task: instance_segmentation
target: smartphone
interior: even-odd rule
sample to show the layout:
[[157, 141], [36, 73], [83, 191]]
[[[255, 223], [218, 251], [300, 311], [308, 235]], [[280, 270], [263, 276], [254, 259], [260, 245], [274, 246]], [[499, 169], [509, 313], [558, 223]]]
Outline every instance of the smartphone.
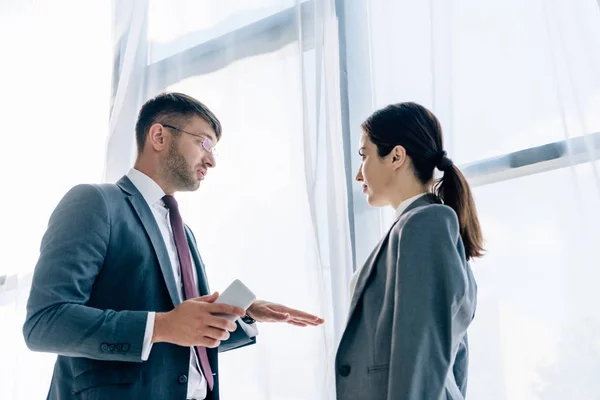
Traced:
[[[236, 279], [220, 294], [215, 303], [219, 303], [231, 305], [241, 308], [245, 310], [257, 299], [253, 292], [238, 279]], [[233, 321], [237, 320], [238, 316], [228, 315], [219, 315]]]

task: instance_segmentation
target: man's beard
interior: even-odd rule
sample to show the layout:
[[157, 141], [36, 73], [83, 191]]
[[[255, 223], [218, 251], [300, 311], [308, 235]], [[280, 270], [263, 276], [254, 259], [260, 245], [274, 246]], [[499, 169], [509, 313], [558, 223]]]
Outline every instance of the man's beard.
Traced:
[[167, 156], [166, 165], [168, 177], [174, 187], [179, 191], [195, 191], [199, 186], [199, 181], [195, 177], [193, 171], [190, 170], [184, 157], [177, 151], [177, 141], [171, 142]]

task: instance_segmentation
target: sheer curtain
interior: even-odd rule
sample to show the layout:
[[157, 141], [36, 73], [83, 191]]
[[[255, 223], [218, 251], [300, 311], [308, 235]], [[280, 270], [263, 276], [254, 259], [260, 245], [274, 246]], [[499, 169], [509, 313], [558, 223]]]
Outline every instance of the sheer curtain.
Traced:
[[84, 3], [73, 0], [61, 0], [49, 2], [5, 0], [0, 3], [0, 51], [3, 55], [0, 71], [3, 146], [0, 161], [1, 180], [3, 186], [0, 204], [3, 213], [0, 225], [0, 361], [0, 399], [37, 399], [46, 397], [55, 356], [30, 352], [25, 346], [21, 332], [33, 269], [37, 260], [40, 242], [51, 212], [65, 192], [79, 182], [101, 182], [108, 125], [111, 66], [110, 4], [103, 2]]
[[[488, 253], [472, 265], [479, 284], [479, 308], [470, 333], [471, 357], [468, 398], [476, 400], [600, 399], [600, 318], [597, 307], [600, 302], [597, 244], [600, 221], [600, 86], [600, 8], [596, 0], [506, 1], [447, 1], [369, 0], [346, 7], [347, 24], [364, 23], [365, 39], [357, 42], [357, 48], [348, 45], [350, 91], [364, 92], [368, 102], [350, 97], [350, 118], [358, 121], [375, 109], [394, 102], [416, 101], [430, 108], [442, 122], [448, 154], [463, 170], [473, 186]], [[357, 260], [360, 264], [390, 221], [391, 211], [371, 211], [354, 195], [354, 199], [357, 230]], [[352, 64], [353, 51], [368, 55], [367, 60]]]
[[333, 355], [345, 321], [347, 303], [347, 284], [352, 267], [343, 147], [340, 121], [337, 22], [332, 2], [267, 0], [247, 2], [231, 1], [169, 1], [149, 0], [131, 4], [115, 3], [116, 73], [105, 179], [114, 182], [132, 165], [134, 144], [133, 127], [135, 114], [145, 99], [165, 90], [180, 91], [196, 97], [213, 110], [223, 124], [224, 134], [218, 146], [217, 166], [198, 192], [178, 195], [184, 218], [194, 231], [206, 264], [211, 288], [222, 291], [234, 278], [240, 278], [260, 297], [323, 315], [327, 321], [324, 327], [303, 329], [280, 325], [261, 324], [257, 345], [221, 355], [222, 397], [268, 399], [333, 399]]

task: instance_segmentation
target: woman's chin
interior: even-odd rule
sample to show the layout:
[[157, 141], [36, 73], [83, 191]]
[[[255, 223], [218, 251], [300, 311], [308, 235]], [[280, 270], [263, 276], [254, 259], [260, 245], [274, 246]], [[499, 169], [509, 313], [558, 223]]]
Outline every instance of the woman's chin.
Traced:
[[380, 198], [367, 193], [366, 198], [367, 204], [372, 207], [381, 207], [386, 205], [386, 203]]

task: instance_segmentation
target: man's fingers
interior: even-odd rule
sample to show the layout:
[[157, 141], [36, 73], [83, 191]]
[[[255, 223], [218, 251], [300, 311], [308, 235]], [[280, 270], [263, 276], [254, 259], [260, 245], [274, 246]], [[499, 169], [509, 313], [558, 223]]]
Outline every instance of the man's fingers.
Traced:
[[301, 321], [306, 323], [310, 325], [316, 326], [320, 325], [324, 323], [324, 319], [320, 318], [315, 319], [317, 320], [310, 320], [302, 319]]
[[293, 318], [296, 319], [300, 319], [308, 321], [313, 321], [317, 322], [317, 321], [321, 320], [321, 318], [317, 316], [298, 310], [292, 309], [288, 309], [288, 311]]
[[219, 346], [220, 345], [220, 341], [216, 339], [205, 337], [204, 337], [199, 341], [200, 342], [196, 345], [199, 346], [210, 348], [215, 348]]
[[308, 326], [308, 324], [295, 320], [292, 320], [288, 321], [289, 324], [297, 326], [304, 327]]
[[206, 305], [206, 309], [209, 313], [214, 314], [226, 314], [241, 317], [245, 316], [245, 311], [239, 307], [234, 306], [225, 304], [217, 304], [214, 303]]
[[226, 330], [216, 328], [209, 326], [205, 327], [202, 331], [203, 336], [204, 336], [211, 339], [215, 339], [220, 341], [224, 341], [230, 338], [230, 333]]
[[192, 299], [190, 300], [200, 305], [205, 308], [203, 309], [212, 314], [226, 314], [241, 317], [245, 315], [245, 310], [239, 307], [232, 306], [227, 304], [215, 303], [214, 302], [218, 297], [218, 292], [213, 293], [213, 294]]
[[218, 298], [219, 294], [218, 292], [211, 293], [213, 294], [198, 297], [191, 300], [204, 302], [208, 303], [212, 303]]
[[317, 326], [321, 324], [314, 321], [309, 321], [301, 319], [294, 319], [291, 321], [293, 321], [304, 324], [306, 326]]
[[211, 327], [229, 331], [231, 332], [235, 331], [237, 327], [236, 323], [222, 316], [212, 315], [206, 319], [207, 325]]

